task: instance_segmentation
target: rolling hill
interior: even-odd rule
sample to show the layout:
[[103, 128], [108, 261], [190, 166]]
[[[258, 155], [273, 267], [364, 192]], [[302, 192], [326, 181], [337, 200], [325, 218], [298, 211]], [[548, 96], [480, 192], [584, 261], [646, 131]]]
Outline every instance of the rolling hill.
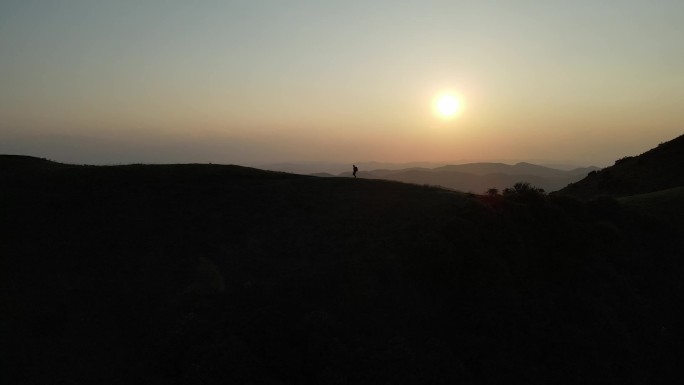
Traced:
[[684, 294], [681, 231], [668, 225], [668, 219], [623, 207], [623, 203], [607, 198], [584, 202], [568, 196], [513, 190], [504, 195], [482, 196], [393, 181], [294, 175], [237, 166], [192, 164], [164, 165], [90, 166], [62, 165], [35, 158], [0, 156], [0, 290], [3, 309], [0, 315], [0, 381], [7, 384], [72, 383], [220, 384], [227, 383], [293, 384], [545, 383], [666, 384], [679, 373], [684, 341]]

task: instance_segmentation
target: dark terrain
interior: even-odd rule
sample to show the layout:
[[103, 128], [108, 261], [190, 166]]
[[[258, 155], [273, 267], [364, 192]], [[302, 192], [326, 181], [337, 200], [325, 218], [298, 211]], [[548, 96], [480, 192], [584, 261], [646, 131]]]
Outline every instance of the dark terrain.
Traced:
[[28, 157], [0, 156], [0, 302], [0, 382], [8, 384], [393, 384], [666, 384], [682, 376], [684, 317], [684, 234], [682, 189], [658, 184], [645, 195], [580, 192], [581, 182], [561, 194], [546, 195], [523, 183], [501, 195], [480, 196], [403, 183], [368, 179], [308, 177], [233, 166], [189, 165], [71, 166]]

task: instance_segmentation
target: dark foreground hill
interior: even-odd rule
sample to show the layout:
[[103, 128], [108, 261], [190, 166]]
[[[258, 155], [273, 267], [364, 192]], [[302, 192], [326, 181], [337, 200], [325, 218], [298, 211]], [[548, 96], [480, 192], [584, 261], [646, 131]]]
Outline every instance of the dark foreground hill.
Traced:
[[684, 186], [684, 134], [670, 141], [661, 144], [657, 147], [637, 156], [630, 156], [617, 160], [613, 166], [591, 173], [585, 178], [562, 189], [557, 193], [585, 198], [589, 198], [603, 195], [615, 197], [649, 193], [676, 187]]
[[609, 198], [586, 202], [560, 196], [547, 197], [532, 190], [510, 190], [506, 196], [481, 197], [396, 182], [343, 178], [319, 178], [268, 172], [235, 166], [187, 165], [97, 167], [58, 165], [40, 160], [0, 157], [0, 288], [2, 308], [0, 315], [0, 382], [10, 384], [109, 384], [134, 383], [157, 384], [487, 384], [510, 383], [543, 384], [664, 384], [680, 376], [684, 321], [684, 302], [682, 229], [638, 210], [638, 203], [628, 210]]

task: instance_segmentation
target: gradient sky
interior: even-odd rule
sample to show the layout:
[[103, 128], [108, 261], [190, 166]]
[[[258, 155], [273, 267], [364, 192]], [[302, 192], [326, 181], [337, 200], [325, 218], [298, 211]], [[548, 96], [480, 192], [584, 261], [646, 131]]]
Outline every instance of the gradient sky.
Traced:
[[[390, 162], [535, 161], [606, 165], [625, 155], [636, 155], [684, 133], [684, 0], [467, 1], [367, 1], [71, 0], [4, 0], [0, 2], [0, 153], [18, 153], [77, 163], [204, 162], [248, 164], [285, 161]], [[435, 115], [431, 105], [436, 93], [451, 89], [464, 97], [465, 109], [459, 117], [447, 121]]]

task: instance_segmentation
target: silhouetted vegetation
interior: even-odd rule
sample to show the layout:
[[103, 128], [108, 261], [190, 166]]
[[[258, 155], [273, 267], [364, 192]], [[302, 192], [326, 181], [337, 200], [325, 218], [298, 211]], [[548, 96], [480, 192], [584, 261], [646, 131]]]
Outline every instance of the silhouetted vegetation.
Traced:
[[523, 200], [534, 200], [538, 201], [542, 198], [545, 192], [544, 189], [536, 187], [527, 182], [516, 182], [512, 188], [504, 188], [503, 195], [507, 197], [512, 199]]
[[667, 207], [682, 208], [681, 190], [629, 199], [606, 197], [583, 200], [567, 195], [550, 195], [524, 181], [498, 193], [466, 194], [431, 187], [376, 180], [308, 177], [233, 166], [193, 165], [82, 167], [0, 157], [0, 232], [0, 269], [4, 309], [0, 316], [2, 383], [295, 384], [413, 384], [436, 383], [488, 384], [509, 383], [546, 384], [668, 384], [680, 370], [684, 326], [683, 229]]
[[614, 164], [616, 165], [620, 164], [624, 164], [633, 159], [635, 158], [632, 156], [626, 156], [621, 158], [617, 160], [616, 160]]

